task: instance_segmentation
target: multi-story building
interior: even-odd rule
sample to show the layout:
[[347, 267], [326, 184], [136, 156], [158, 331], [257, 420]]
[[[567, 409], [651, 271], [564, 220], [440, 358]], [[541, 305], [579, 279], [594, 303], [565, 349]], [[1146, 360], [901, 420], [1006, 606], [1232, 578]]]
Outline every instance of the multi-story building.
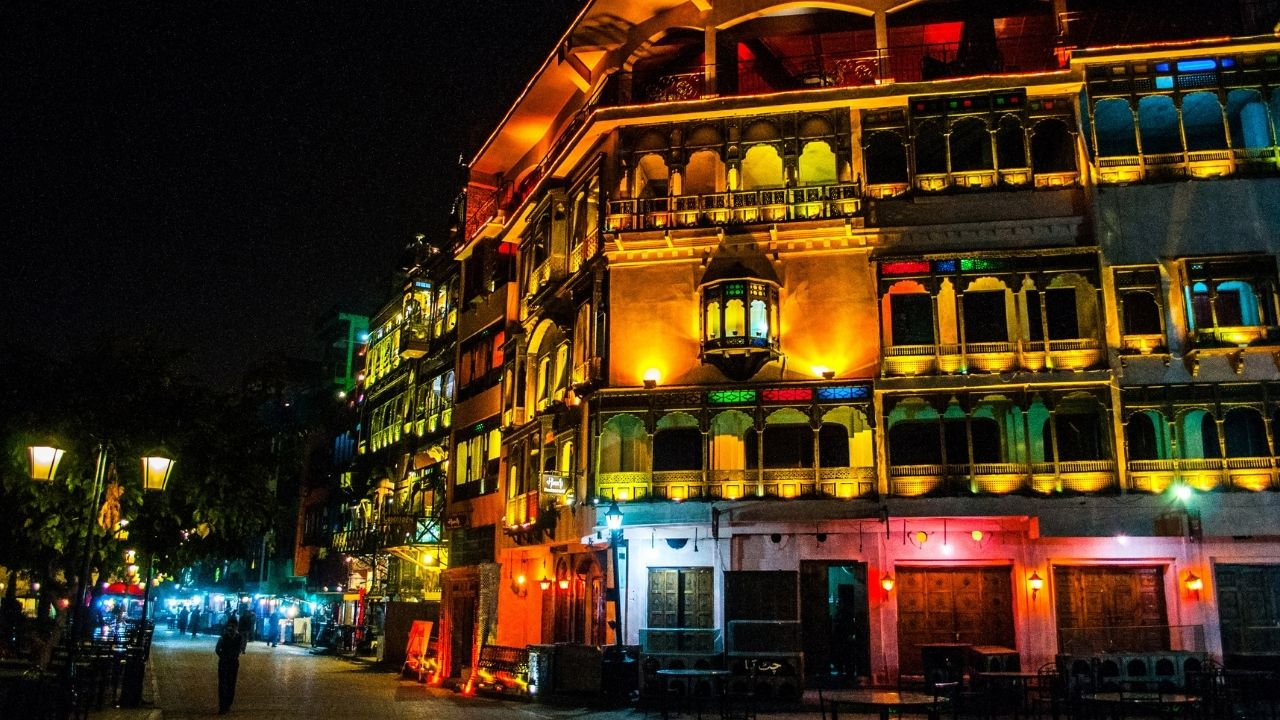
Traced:
[[355, 627], [358, 641], [366, 626], [384, 632], [388, 657], [402, 653], [411, 619], [436, 618], [440, 592], [440, 571], [449, 564], [443, 535], [444, 489], [454, 390], [457, 266], [449, 256], [420, 238], [408, 249], [401, 288], [376, 312], [360, 352], [363, 362], [355, 387], [345, 396], [355, 414], [355, 427], [336, 442], [352, 445], [350, 461], [338, 476], [338, 489], [313, 507], [304, 527], [325, 546], [327, 560], [343, 564], [342, 581], [328, 590], [339, 609], [335, 621]]
[[[480, 644], [635, 643], [657, 665], [726, 653], [735, 668], [765, 656], [778, 664], [777, 693], [797, 693], [801, 676], [840, 672], [882, 680], [923, 671], [922, 645], [961, 644], [1011, 647], [1030, 668], [1063, 654], [1280, 651], [1280, 524], [1276, 523], [1280, 342], [1276, 257], [1280, 234], [1280, 2], [940, 1], [592, 0], [473, 159], [456, 255], [464, 267], [449, 517], [458, 528], [445, 590], [451, 674], [468, 666]], [[614, 558], [601, 512], [615, 501], [625, 518]]]

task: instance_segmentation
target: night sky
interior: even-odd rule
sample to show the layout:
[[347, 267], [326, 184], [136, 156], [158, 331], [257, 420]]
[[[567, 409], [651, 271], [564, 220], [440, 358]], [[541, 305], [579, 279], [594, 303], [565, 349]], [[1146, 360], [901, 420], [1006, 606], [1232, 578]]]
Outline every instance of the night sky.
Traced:
[[472, 155], [567, 28], [583, 0], [422, 0], [418, 2], [232, 3], [156, 0], [121, 4], [81, 3], [73, 10], [56, 2], [0, 11], [5, 122], [0, 123], [0, 159], [7, 182], [0, 222], [0, 325], [6, 342], [48, 353], [76, 351], [99, 337], [147, 336], [189, 358], [187, 367], [216, 385], [231, 386], [251, 360], [311, 353], [313, 325], [332, 307], [369, 312], [386, 299], [403, 247], [417, 231], [442, 239], [450, 203], [461, 186], [457, 158]]

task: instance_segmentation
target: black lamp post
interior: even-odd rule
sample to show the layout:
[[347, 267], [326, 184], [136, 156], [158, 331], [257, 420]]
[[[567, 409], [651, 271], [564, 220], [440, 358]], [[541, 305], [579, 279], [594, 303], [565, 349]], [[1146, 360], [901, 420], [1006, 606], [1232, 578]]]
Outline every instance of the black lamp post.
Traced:
[[[68, 618], [66, 635], [69, 640], [65, 672], [66, 712], [73, 713], [75, 704], [75, 672], [82, 630], [77, 621], [84, 611], [91, 562], [95, 547], [96, 535], [93, 530], [94, 514], [100, 501], [114, 448], [108, 442], [99, 442], [96, 451], [96, 459], [92, 490], [89, 499], [88, 511], [84, 518], [84, 541], [82, 559]], [[53, 446], [32, 446], [28, 448], [31, 480], [39, 482], [53, 482], [65, 451]], [[150, 491], [161, 491], [166, 486], [174, 461], [157, 453], [141, 458], [143, 488]]]
[[623, 539], [623, 514], [615, 499], [605, 514], [606, 526], [610, 533], [612, 559], [614, 570], [615, 620], [615, 645], [619, 646], [623, 645], [624, 632], [623, 611], [622, 605], [623, 599], [621, 576], [622, 571], [619, 562], [619, 547]]

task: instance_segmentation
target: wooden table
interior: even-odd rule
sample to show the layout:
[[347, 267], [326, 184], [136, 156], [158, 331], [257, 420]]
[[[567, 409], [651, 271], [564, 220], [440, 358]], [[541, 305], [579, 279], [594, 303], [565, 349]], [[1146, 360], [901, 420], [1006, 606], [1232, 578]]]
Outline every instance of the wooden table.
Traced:
[[1154, 709], [1163, 715], [1176, 712], [1197, 704], [1202, 700], [1199, 696], [1176, 692], [1165, 693], [1153, 692], [1112, 692], [1091, 693], [1082, 695], [1081, 700], [1086, 704], [1109, 707], [1111, 717], [1117, 720], [1124, 717], [1125, 709]]
[[983, 690], [985, 695], [988, 712], [988, 717], [992, 717], [996, 698], [992, 686], [999, 686], [1016, 691], [1017, 696], [1014, 703], [1013, 712], [1015, 720], [1020, 717], [1022, 709], [1026, 706], [1027, 685], [1039, 679], [1039, 673], [1030, 671], [992, 671], [973, 674], [974, 686]]
[[[718, 709], [723, 710], [723, 698], [726, 691], [725, 680], [731, 675], [730, 671], [722, 669], [693, 669], [662, 669], [657, 671], [656, 675], [661, 681], [662, 709], [662, 716], [665, 720], [669, 717], [668, 706], [670, 691], [669, 685], [670, 681], [683, 679], [689, 681], [688, 693], [687, 697], [692, 701], [694, 694], [696, 680], [709, 680], [712, 685], [712, 695], [718, 704]], [[701, 719], [701, 706], [697, 704], [697, 717]]]
[[853, 711], [876, 712], [882, 720], [888, 720], [891, 715], [900, 715], [905, 711], [923, 711], [932, 716], [935, 708], [947, 704], [946, 698], [936, 698], [930, 694], [918, 692], [864, 689], [834, 691], [823, 694], [823, 702], [831, 707], [831, 720], [839, 720], [838, 713], [841, 706]]

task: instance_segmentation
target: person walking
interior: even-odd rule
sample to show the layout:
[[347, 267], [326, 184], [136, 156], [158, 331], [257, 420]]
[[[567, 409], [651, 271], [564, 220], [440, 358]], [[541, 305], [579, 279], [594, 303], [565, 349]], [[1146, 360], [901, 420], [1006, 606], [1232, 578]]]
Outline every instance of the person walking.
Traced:
[[195, 638], [198, 632], [203, 613], [198, 605], [192, 611], [189, 622], [191, 637]]
[[179, 612], [177, 618], [177, 631], [180, 636], [186, 633], [190, 619], [190, 610], [185, 604]]
[[242, 649], [242, 653], [246, 648], [248, 642], [253, 640], [254, 633], [256, 622], [256, 615], [253, 611], [250, 606], [246, 605], [239, 613], [238, 622], [238, 628], [241, 635]]
[[269, 617], [268, 628], [268, 639], [270, 647], [274, 647], [277, 645], [281, 631], [280, 624], [281, 616], [278, 608], [273, 608]]
[[239, 658], [243, 650], [243, 644], [236, 619], [232, 617], [228, 619], [214, 650], [218, 657], [218, 695], [219, 707], [218, 714], [226, 714], [233, 703], [239, 667]]

